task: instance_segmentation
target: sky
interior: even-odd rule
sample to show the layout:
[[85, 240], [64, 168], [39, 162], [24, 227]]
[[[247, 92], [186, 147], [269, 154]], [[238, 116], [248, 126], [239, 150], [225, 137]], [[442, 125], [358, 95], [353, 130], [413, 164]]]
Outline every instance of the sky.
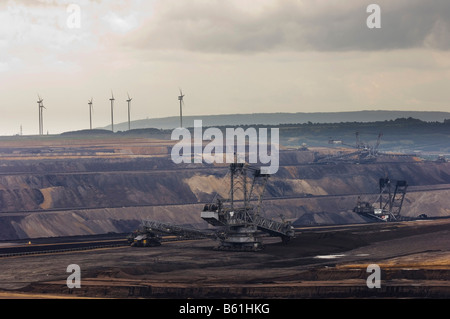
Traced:
[[[136, 0], [0, 0], [0, 135], [19, 134], [21, 125], [24, 135], [38, 134], [38, 93], [44, 100], [44, 132], [52, 134], [89, 128], [89, 99], [93, 98], [93, 127], [101, 127], [111, 124], [110, 99], [112, 90], [115, 98], [114, 123], [127, 121], [127, 92], [133, 98], [131, 109], [132, 120], [179, 115], [178, 95], [180, 87], [185, 95], [183, 114], [193, 116], [241, 113], [302, 112], [328, 112], [373, 110], [450, 111], [450, 0]], [[380, 22], [380, 28], [368, 28], [368, 20]], [[379, 15], [366, 9], [372, 4], [378, 5]]]

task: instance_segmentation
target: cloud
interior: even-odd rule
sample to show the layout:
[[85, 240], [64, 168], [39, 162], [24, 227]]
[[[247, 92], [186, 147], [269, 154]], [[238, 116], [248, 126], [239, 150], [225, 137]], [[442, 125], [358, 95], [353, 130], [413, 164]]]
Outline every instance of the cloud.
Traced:
[[[37, 1], [11, 0], [3, 3], [0, 13], [0, 47], [28, 45], [45, 47], [56, 52], [92, 47], [122, 50], [174, 50], [209, 53], [246, 53], [284, 51], [372, 51], [421, 48], [440, 50], [450, 50], [450, 1], [446, 0], [348, 0], [344, 1], [336, 0], [319, 1], [307, 0], [159, 0], [149, 1], [137, 0], [127, 1], [79, 0], [82, 17], [82, 29], [69, 31], [66, 26], [67, 13], [66, 8], [72, 1], [41, 0]], [[366, 24], [367, 6], [374, 2], [381, 6], [382, 29], [369, 29]]]
[[[51, 131], [86, 128], [86, 100], [92, 96], [96, 102], [95, 125], [103, 126], [109, 123], [109, 98], [111, 89], [124, 101], [128, 90], [135, 96], [133, 114], [137, 118], [177, 115], [178, 86], [186, 92], [186, 114], [211, 114], [285, 111], [289, 112], [403, 108], [447, 110], [450, 91], [444, 87], [450, 78], [450, 25], [449, 20], [450, 0], [217, 0], [6, 0], [0, 2], [0, 92], [5, 102], [3, 131], [16, 132], [21, 123], [30, 134], [38, 131], [34, 112], [36, 92], [44, 96], [47, 103], [46, 123]], [[366, 27], [367, 7], [371, 2], [381, 5], [382, 29], [372, 31]], [[67, 5], [77, 3], [81, 9], [81, 29], [67, 28]], [[126, 109], [118, 106], [116, 119], [126, 119]], [[70, 124], [60, 121], [71, 113]]]
[[[186, 1], [164, 0], [155, 2], [154, 9], [155, 15], [146, 21], [144, 25], [127, 39], [124, 43], [143, 49], [168, 49], [223, 53], [232, 53], [274, 51], [350, 51], [389, 50], [415, 48], [429, 48], [447, 51], [450, 47], [450, 2], [446, 0], [423, 1], [419, 0], [351, 0], [345, 1], [279, 0], [265, 1], [252, 10], [251, 3], [234, 0], [200, 0]], [[382, 29], [369, 29], [366, 24], [366, 20], [369, 15], [366, 11], [367, 6], [374, 2], [381, 6]]]

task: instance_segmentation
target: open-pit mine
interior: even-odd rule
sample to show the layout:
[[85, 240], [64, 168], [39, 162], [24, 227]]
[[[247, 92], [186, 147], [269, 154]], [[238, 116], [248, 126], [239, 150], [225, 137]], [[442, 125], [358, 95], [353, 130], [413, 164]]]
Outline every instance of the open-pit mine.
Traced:
[[[380, 155], [370, 160], [339, 160], [352, 150], [317, 147], [294, 149], [280, 149], [280, 168], [267, 182], [259, 213], [266, 220], [289, 222], [294, 233], [288, 242], [266, 234], [261, 237], [260, 249], [254, 252], [217, 250], [218, 238], [171, 238], [170, 234], [162, 238], [161, 245], [150, 247], [136, 247], [127, 243], [127, 237], [147, 219], [213, 233], [214, 227], [206, 222], [201, 214], [216, 198], [229, 198], [228, 164], [174, 164], [169, 155], [174, 142], [167, 139], [145, 136], [141, 134], [68, 135], [31, 137], [3, 137], [0, 142], [0, 298], [66, 297], [137, 298], [315, 298], [415, 297], [450, 298], [450, 163], [444, 160], [432, 161], [413, 156]], [[353, 211], [359, 201], [375, 203], [380, 199], [379, 180], [387, 177], [393, 181], [406, 181], [408, 186], [399, 218], [389, 222], [373, 219]], [[67, 265], [78, 264], [82, 274], [81, 288], [69, 288], [66, 283]], [[366, 267], [375, 263], [381, 267], [381, 288], [369, 288], [366, 281], [369, 275]], [[59, 246], [47, 251], [42, 246], [78, 242], [78, 249], [67, 249]], [[102, 245], [86, 245], [92, 241], [102, 241]]]

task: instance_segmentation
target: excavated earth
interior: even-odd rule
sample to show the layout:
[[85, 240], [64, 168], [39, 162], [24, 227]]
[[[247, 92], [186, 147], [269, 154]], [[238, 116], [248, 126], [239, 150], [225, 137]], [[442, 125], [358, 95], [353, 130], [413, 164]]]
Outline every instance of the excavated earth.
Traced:
[[[286, 245], [273, 238], [266, 238], [264, 250], [252, 253], [238, 252], [227, 252], [212, 250], [218, 243], [208, 240], [202, 240], [166, 243], [158, 247], [147, 248], [125, 247], [49, 255], [3, 258], [0, 276], [0, 297], [9, 298], [163, 298], [349, 298], [450, 298], [450, 219], [441, 220], [342, 226], [331, 228], [298, 228], [296, 238]], [[71, 264], [78, 264], [81, 270], [81, 288], [68, 289], [66, 267]], [[380, 288], [368, 288], [367, 281], [370, 274], [366, 271], [369, 264], [377, 264], [381, 269]]]
[[[131, 137], [92, 139], [50, 137], [34, 140], [24, 139], [0, 141], [0, 240], [4, 240], [130, 232], [138, 226], [142, 219], [152, 219], [197, 227], [206, 227], [199, 213], [205, 203], [211, 202], [216, 194], [227, 197], [229, 181], [226, 164], [209, 165], [203, 164], [175, 164], [169, 156], [173, 142]], [[279, 218], [280, 214], [297, 225], [311, 225], [361, 223], [368, 221], [352, 211], [360, 194], [362, 200], [376, 201], [379, 177], [389, 176], [393, 180], [405, 180], [410, 184], [401, 215], [414, 217], [424, 214], [433, 217], [450, 215], [450, 163], [421, 161], [416, 158], [394, 157], [380, 158], [374, 163], [346, 163], [310, 164], [320, 153], [337, 151], [332, 149], [314, 149], [306, 151], [280, 151], [280, 170], [270, 178], [264, 197], [264, 212], [268, 218]]]
[[[372, 202], [377, 198], [378, 178], [388, 176], [393, 180], [406, 180], [409, 186], [401, 214], [414, 219], [422, 213], [434, 218], [450, 217], [450, 163], [425, 161], [414, 157], [381, 157], [371, 163], [341, 162], [312, 164], [315, 158], [326, 152], [331, 153], [337, 150], [316, 148], [305, 151], [285, 150], [280, 151], [280, 169], [268, 182], [262, 209], [267, 217], [277, 219], [282, 215], [297, 227], [297, 236], [286, 246], [274, 238], [267, 238], [264, 251], [258, 253], [220, 252], [212, 249], [218, 242], [206, 240], [164, 243], [161, 247], [142, 249], [127, 247], [49, 255], [3, 258], [0, 265], [0, 288], [5, 291], [0, 297], [29, 294], [58, 296], [179, 298], [234, 297], [238, 298], [357, 297], [449, 297], [450, 225], [447, 219], [421, 220], [398, 223], [375, 223], [352, 212], [358, 198]], [[140, 138], [107, 136], [100, 138], [47, 137], [33, 140], [20, 138], [0, 141], [0, 240], [16, 241], [58, 237], [130, 232], [138, 227], [144, 218], [201, 228], [209, 227], [199, 216], [204, 204], [211, 202], [216, 194], [227, 197], [228, 186], [227, 165], [186, 164], [177, 165], [170, 159], [171, 141]], [[79, 264], [82, 270], [82, 288], [69, 290], [66, 285], [68, 264]], [[380, 264], [382, 271], [382, 288], [367, 289], [367, 264]], [[334, 228], [326, 225], [350, 225]]]

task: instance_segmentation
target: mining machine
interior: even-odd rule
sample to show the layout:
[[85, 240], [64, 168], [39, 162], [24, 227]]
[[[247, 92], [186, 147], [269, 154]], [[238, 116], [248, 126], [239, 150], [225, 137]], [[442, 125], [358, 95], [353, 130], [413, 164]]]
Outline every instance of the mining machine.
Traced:
[[221, 228], [220, 245], [215, 249], [220, 250], [245, 251], [257, 251], [263, 248], [261, 239], [262, 233], [272, 236], [280, 237], [283, 242], [288, 242], [295, 234], [291, 223], [287, 221], [276, 221], [262, 216], [261, 211], [261, 206], [267, 182], [270, 175], [261, 173], [260, 169], [249, 165], [246, 163], [231, 163], [229, 169], [230, 185], [229, 194], [229, 198], [225, 199], [216, 197], [211, 204], [205, 205], [200, 217], [212, 225]]
[[129, 235], [128, 240], [130, 245], [138, 247], [151, 247], [160, 245], [164, 235], [173, 239], [192, 239], [207, 238], [219, 240], [221, 244], [215, 249], [219, 250], [242, 251], [257, 251], [263, 249], [261, 236], [266, 235], [282, 238], [282, 242], [286, 243], [295, 236], [295, 232], [290, 222], [285, 220], [277, 221], [262, 216], [262, 201], [267, 182], [270, 175], [262, 173], [260, 169], [244, 163], [231, 163], [229, 169], [230, 183], [229, 198], [225, 199], [216, 195], [211, 203], [205, 205], [200, 217], [211, 225], [218, 227], [215, 231], [207, 230], [199, 230], [151, 220], [143, 220], [139, 229]]
[[392, 184], [390, 179], [387, 177], [379, 179], [379, 193], [376, 199], [373, 203], [365, 201], [361, 201], [361, 198], [359, 197], [356, 205], [353, 210], [354, 212], [377, 220], [386, 221], [396, 221], [406, 219], [400, 215], [408, 185], [406, 181], [402, 180], [396, 181], [394, 191], [392, 191]]
[[328, 144], [337, 144], [347, 146], [355, 151], [341, 153], [319, 157], [316, 160], [317, 163], [324, 163], [348, 161], [352, 162], [361, 163], [368, 163], [376, 161], [377, 156], [382, 154], [386, 156], [386, 154], [379, 152], [379, 148], [383, 134], [382, 132], [379, 133], [376, 141], [373, 145], [362, 141], [360, 138], [360, 133], [356, 131], [356, 142], [354, 145], [345, 143], [341, 140], [335, 140], [330, 137]]

